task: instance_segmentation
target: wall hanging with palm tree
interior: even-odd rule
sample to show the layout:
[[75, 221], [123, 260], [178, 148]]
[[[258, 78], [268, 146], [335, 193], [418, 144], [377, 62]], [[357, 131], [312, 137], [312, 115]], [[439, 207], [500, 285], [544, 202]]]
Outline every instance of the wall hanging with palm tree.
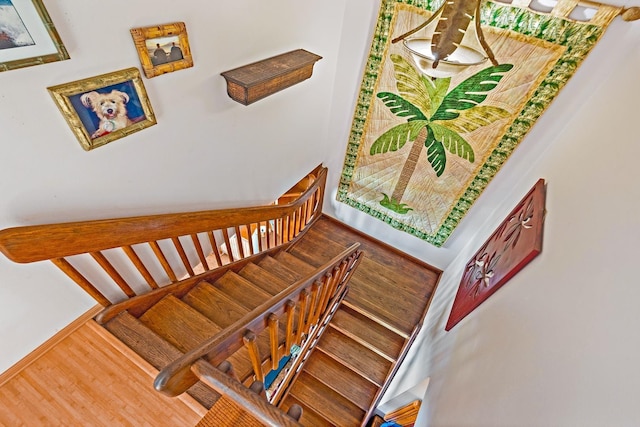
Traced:
[[[438, 246], [442, 246], [473, 203], [543, 112], [572, 75], [615, 17], [624, 12], [623, 8], [591, 3], [586, 8], [571, 0], [560, 0], [552, 10], [546, 12], [529, 10], [527, 0], [515, 0], [510, 4], [490, 0], [482, 3], [473, 19], [480, 19], [484, 42], [491, 46], [491, 61], [477, 61], [465, 66], [456, 74], [425, 73], [425, 68], [408, 41], [419, 42], [424, 36], [423, 31], [432, 31], [428, 25], [407, 37], [402, 44], [391, 42], [421, 26], [441, 5], [442, 1], [418, 0], [382, 0], [377, 24], [358, 97], [337, 197], [338, 200], [384, 221], [390, 225]], [[472, 46], [478, 32], [470, 25], [459, 44]], [[442, 61], [437, 70], [446, 68]]]

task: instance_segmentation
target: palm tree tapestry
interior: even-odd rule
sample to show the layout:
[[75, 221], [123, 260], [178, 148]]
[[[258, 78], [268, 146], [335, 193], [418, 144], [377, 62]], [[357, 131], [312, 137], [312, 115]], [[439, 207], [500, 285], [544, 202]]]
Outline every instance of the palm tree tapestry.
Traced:
[[[548, 13], [527, 9], [528, 0], [513, 0], [510, 4], [488, 0], [480, 6], [481, 33], [495, 56], [494, 60], [469, 67], [458, 74], [448, 77], [430, 77], [422, 73], [403, 43], [391, 43], [393, 39], [417, 27], [428, 19], [442, 2], [429, 0], [382, 0], [379, 16], [355, 111], [337, 199], [439, 247], [444, 243], [469, 208], [580, 64], [622, 8], [591, 3], [580, 11], [576, 1], [561, 0]], [[412, 35], [419, 38], [421, 32], [431, 31], [430, 25]], [[474, 31], [467, 31], [463, 40], [472, 40]]]

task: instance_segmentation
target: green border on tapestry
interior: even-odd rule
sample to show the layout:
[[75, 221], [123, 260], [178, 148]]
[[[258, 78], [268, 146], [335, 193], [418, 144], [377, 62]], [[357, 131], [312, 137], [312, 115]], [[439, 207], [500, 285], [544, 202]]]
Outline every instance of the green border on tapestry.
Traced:
[[488, 1], [483, 4], [481, 12], [481, 24], [515, 32], [559, 45], [568, 47], [535, 91], [518, 116], [514, 119], [509, 128], [458, 201], [453, 207], [435, 234], [429, 234], [402, 223], [384, 213], [351, 199], [347, 193], [352, 178], [370, 104], [374, 96], [373, 92], [385, 49], [396, 4], [405, 4], [431, 11], [438, 9], [439, 2], [415, 0], [383, 0], [356, 106], [337, 195], [337, 200], [379, 219], [393, 227], [422, 239], [438, 247], [442, 246], [471, 206], [543, 112], [570, 78], [604, 32], [604, 27], [572, 21], [505, 4], [499, 4]]

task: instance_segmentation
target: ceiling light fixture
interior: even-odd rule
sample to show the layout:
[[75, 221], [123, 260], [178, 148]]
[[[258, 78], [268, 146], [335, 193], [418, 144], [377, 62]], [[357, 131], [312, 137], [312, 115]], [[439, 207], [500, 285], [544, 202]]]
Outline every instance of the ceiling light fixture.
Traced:
[[[422, 73], [433, 78], [451, 77], [461, 72], [470, 66], [481, 64], [489, 59], [494, 66], [499, 64], [484, 37], [480, 23], [480, 9], [482, 0], [445, 0], [443, 4], [423, 23], [409, 31], [393, 39], [392, 44], [402, 41], [405, 48], [410, 54], [415, 64]], [[640, 7], [622, 8], [620, 15], [626, 21], [632, 21], [640, 19]], [[428, 26], [424, 37], [409, 37]], [[475, 25], [470, 25], [473, 19]]]

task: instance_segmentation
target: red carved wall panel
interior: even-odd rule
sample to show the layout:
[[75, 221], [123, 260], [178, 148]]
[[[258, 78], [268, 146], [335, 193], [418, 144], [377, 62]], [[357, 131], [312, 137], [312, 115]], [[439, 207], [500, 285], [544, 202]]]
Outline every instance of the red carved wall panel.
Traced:
[[445, 330], [449, 330], [494, 293], [542, 251], [543, 228], [545, 213], [545, 198], [546, 192], [544, 179], [540, 179], [476, 253], [466, 265]]

